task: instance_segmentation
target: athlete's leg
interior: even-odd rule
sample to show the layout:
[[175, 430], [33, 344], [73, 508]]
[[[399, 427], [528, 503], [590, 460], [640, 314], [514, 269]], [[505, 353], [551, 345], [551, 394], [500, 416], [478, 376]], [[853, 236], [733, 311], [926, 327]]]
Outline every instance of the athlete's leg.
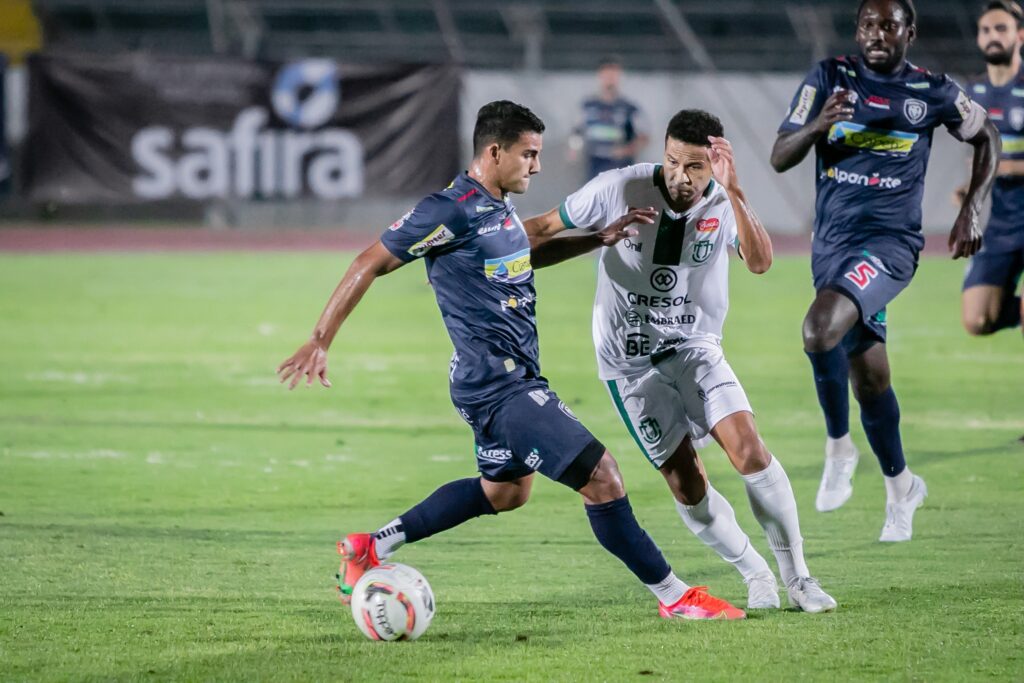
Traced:
[[711, 486], [707, 479], [702, 462], [693, 446], [691, 437], [687, 436], [674, 453], [659, 469], [674, 497], [678, 513], [689, 530], [739, 571], [745, 580], [749, 581], [760, 575], [771, 575], [771, 570], [764, 558], [751, 545], [748, 537], [739, 526], [733, 509], [727, 500]]
[[882, 469], [887, 493], [887, 520], [880, 539], [887, 541], [902, 541], [911, 539], [913, 512], [922, 504], [927, 492], [924, 481], [912, 474], [905, 461], [899, 428], [900, 410], [896, 396], [891, 385], [891, 376], [885, 345], [878, 342], [859, 355], [851, 357], [851, 378], [855, 397], [861, 406], [861, 420], [867, 437]]
[[1004, 287], [989, 285], [977, 285], [965, 289], [962, 294], [962, 323], [965, 330], [970, 336], [980, 336], [989, 335], [1005, 327], [1013, 327], [1020, 323], [1020, 311], [1021, 303], [1018, 297], [1007, 297]]

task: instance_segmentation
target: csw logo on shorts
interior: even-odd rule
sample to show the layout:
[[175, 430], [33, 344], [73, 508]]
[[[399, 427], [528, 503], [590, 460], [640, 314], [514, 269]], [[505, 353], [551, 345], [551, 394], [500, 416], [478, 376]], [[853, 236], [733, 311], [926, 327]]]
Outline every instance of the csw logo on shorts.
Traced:
[[532, 275], [532, 265], [530, 259], [530, 249], [526, 248], [512, 254], [484, 260], [484, 273], [486, 278], [492, 282], [516, 284], [528, 281]]
[[828, 142], [846, 147], [880, 153], [904, 156], [909, 154], [918, 140], [920, 135], [901, 131], [873, 128], [851, 122], [840, 122], [833, 125], [829, 133]]

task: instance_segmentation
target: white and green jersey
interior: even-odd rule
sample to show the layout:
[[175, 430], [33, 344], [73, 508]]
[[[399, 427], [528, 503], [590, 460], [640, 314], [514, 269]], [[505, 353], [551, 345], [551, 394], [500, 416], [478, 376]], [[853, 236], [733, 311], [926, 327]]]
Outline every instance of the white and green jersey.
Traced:
[[560, 207], [561, 220], [569, 228], [601, 229], [627, 213], [630, 208], [653, 207], [660, 212], [654, 225], [636, 224], [639, 234], [601, 251], [593, 318], [593, 332], [600, 377], [611, 381], [643, 372], [674, 349], [682, 346], [719, 345], [728, 305], [728, 246], [735, 244], [737, 236], [735, 218], [727, 194], [714, 180], [696, 205], [682, 215], [669, 208], [660, 165], [644, 163], [602, 173], [565, 200]]

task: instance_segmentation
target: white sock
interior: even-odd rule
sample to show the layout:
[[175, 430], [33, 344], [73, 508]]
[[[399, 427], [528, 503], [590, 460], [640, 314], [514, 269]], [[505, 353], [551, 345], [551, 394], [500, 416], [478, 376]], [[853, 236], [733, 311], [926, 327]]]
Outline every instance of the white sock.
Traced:
[[796, 501], [786, 472], [776, 458], [772, 457], [768, 467], [760, 472], [743, 476], [753, 514], [765, 531], [770, 546], [776, 558], [782, 580], [787, 586], [796, 579], [810, 575], [803, 556]]
[[893, 503], [901, 501], [908, 495], [913, 483], [913, 476], [908, 466], [901, 473], [893, 477], [883, 476], [884, 481], [887, 494], [887, 503]]
[[693, 533], [722, 557], [726, 561], [734, 565], [744, 578], [748, 579], [759, 573], [772, 572], [766, 560], [751, 546], [748, 537], [738, 525], [733, 508], [709, 483], [706, 496], [696, 505], [690, 506], [675, 501], [677, 510], [684, 523]]
[[826, 445], [826, 457], [832, 459], [852, 459], [857, 457], [858, 452], [849, 433], [836, 439], [827, 436]]
[[391, 556], [395, 551], [405, 543], [406, 537], [402, 523], [400, 518], [397, 518], [377, 531], [374, 535], [375, 552], [379, 560], [385, 560]]
[[667, 606], [673, 605], [679, 601], [690, 587], [675, 576], [674, 572], [671, 572], [662, 582], [655, 584], [645, 584], [648, 589], [658, 598], [661, 603]]

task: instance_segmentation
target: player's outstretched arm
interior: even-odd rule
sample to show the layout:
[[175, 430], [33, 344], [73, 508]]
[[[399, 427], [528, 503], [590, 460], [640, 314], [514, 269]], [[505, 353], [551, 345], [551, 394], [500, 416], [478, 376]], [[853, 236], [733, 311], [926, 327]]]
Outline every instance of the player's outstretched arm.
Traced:
[[740, 253], [748, 269], [751, 273], [760, 274], [766, 273], [772, 264], [773, 252], [770, 237], [756, 213], [750, 205], [738, 182], [731, 143], [725, 138], [709, 136], [710, 147], [708, 153], [712, 168], [713, 175], [728, 195], [736, 221]]
[[327, 378], [327, 351], [341, 325], [356, 306], [376, 278], [391, 272], [402, 266], [404, 262], [396, 258], [379, 240], [360, 254], [351, 264], [329, 300], [309, 340], [278, 367], [277, 372], [282, 383], [290, 380], [289, 389], [293, 389], [305, 377], [309, 386], [317, 379], [325, 387], [330, 387], [331, 383]]
[[[531, 237], [531, 263], [534, 268], [541, 268], [557, 264], [604, 246], [613, 246], [623, 239], [637, 235], [638, 231], [631, 226], [638, 224], [653, 224], [659, 214], [652, 206], [644, 208], [631, 208], [626, 214], [604, 228], [598, 231], [580, 235], [573, 235], [540, 241], [534, 247], [534, 241]], [[556, 221], [565, 228], [555, 208]]]
[[959, 213], [948, 240], [948, 246], [955, 259], [972, 256], [981, 248], [982, 242], [981, 211], [983, 203], [990, 191], [998, 171], [1001, 148], [1001, 141], [997, 130], [992, 122], [986, 119], [984, 124], [977, 134], [965, 141], [974, 148], [973, 154], [971, 178]]
[[797, 131], [780, 133], [773, 147], [771, 158], [771, 165], [779, 173], [785, 172], [799, 164], [822, 136], [828, 133], [834, 123], [852, 120], [854, 111], [849, 102], [850, 91], [841, 89], [833, 93], [826, 101], [817, 117]]

